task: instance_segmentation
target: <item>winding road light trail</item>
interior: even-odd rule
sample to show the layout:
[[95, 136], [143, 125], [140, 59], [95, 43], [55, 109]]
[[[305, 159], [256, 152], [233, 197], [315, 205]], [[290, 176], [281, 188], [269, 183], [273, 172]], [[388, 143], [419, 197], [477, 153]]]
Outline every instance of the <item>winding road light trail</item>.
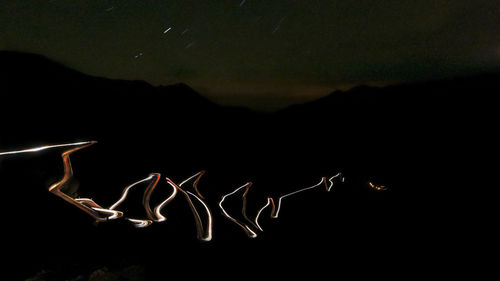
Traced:
[[177, 188], [173, 186], [172, 187], [172, 194], [166, 199], [154, 208], [154, 212], [157, 219], [156, 222], [161, 222], [166, 221], [166, 217], [161, 213], [161, 210], [167, 205], [176, 197], [177, 193]]
[[388, 189], [386, 186], [382, 185], [377, 185], [371, 182], [368, 182], [369, 187], [374, 190], [379, 191], [384, 191]]
[[103, 208], [95, 207], [91, 207], [93, 210], [104, 213], [110, 214], [110, 216], [106, 218], [108, 219], [106, 220], [111, 220], [119, 218], [123, 216], [123, 212], [119, 211], [111, 210]]
[[150, 226], [153, 222], [154, 221], [148, 220], [136, 219], [128, 218], [126, 219], [132, 223], [133, 223], [134, 227], [139, 228], [144, 228]]
[[[43, 150], [50, 148], [70, 146], [76, 146], [76, 147], [63, 152], [62, 154], [64, 169], [64, 175], [62, 179], [57, 182], [53, 184], [48, 188], [49, 192], [50, 192], [66, 201], [80, 209], [94, 218], [98, 222], [106, 221], [114, 218], [120, 217], [121, 213], [102, 211], [106, 208], [101, 207], [91, 200], [81, 200], [75, 199], [71, 197], [64, 193], [61, 189], [69, 180], [73, 176], [73, 172], [70, 159], [70, 156], [72, 153], [90, 146], [96, 143], [95, 141], [89, 141], [87, 142], [83, 142], [68, 144], [57, 145], [53, 145], [45, 146], [33, 149], [25, 150], [21, 152], [35, 152]], [[90, 207], [85, 204], [83, 204], [79, 201], [92, 202], [96, 205], [94, 207]], [[111, 214], [108, 216], [100, 216], [99, 213], [104, 213]]]
[[123, 216], [123, 212], [114, 210], [108, 209], [103, 208], [96, 203], [91, 199], [87, 198], [77, 198], [73, 200], [85, 205], [98, 212], [101, 212], [106, 214], [110, 214], [110, 216], [106, 218], [108, 219], [106, 220], [111, 220], [119, 218]]
[[269, 198], [268, 196], [266, 204], [259, 210], [257, 214], [254, 223], [255, 221], [255, 224], [260, 231], [264, 231], [258, 222], [260, 215], [264, 209], [266, 209], [270, 204], [272, 207], [271, 214], [273, 214], [275, 209], [275, 205], [273, 200], [270, 196]]
[[[138, 228], [144, 228], [156, 222], [163, 222], [167, 218], [161, 213], [162, 209], [174, 199], [179, 191], [184, 195], [194, 215], [198, 239], [202, 241], [211, 241], [213, 237], [213, 219], [211, 211], [204, 198], [198, 189], [198, 184], [205, 171], [201, 171], [186, 179], [178, 185], [168, 178], [165, 179], [172, 188], [172, 193], [163, 201], [153, 209], [151, 209], [150, 200], [154, 191], [158, 184], [161, 177], [160, 173], [152, 173], [147, 177], [125, 187], [120, 198], [108, 208], [103, 208], [93, 200], [89, 198], [72, 198], [61, 190], [73, 176], [73, 172], [70, 157], [72, 153], [98, 143], [94, 141], [86, 141], [62, 144], [48, 145], [19, 150], [0, 152], [0, 156], [12, 155], [26, 153], [33, 153], [55, 148], [69, 148], [61, 154], [65, 173], [61, 179], [49, 187], [48, 191], [80, 209], [92, 217], [98, 222], [113, 220], [124, 216], [123, 212], [116, 209], [127, 197], [131, 188], [139, 184], [150, 181], [142, 197], [142, 203], [147, 215], [147, 219], [138, 219], [126, 217], [125, 219]], [[268, 207], [272, 208], [270, 214], [271, 218], [278, 218], [283, 199], [301, 192], [319, 187], [324, 184], [326, 191], [329, 192], [334, 187], [336, 178], [344, 183], [345, 179], [341, 172], [329, 178], [323, 177], [318, 184], [291, 192], [279, 197], [276, 204], [272, 197], [268, 197], [264, 206], [259, 209], [254, 220], [250, 220], [247, 215], [247, 196], [253, 183], [249, 182], [222, 196], [219, 206], [224, 216], [242, 228], [250, 238], [254, 238], [258, 235], [250, 226], [263, 231], [259, 221], [262, 212]], [[232, 217], [223, 207], [223, 203], [227, 197], [234, 195], [243, 189], [241, 214], [249, 225]], [[206, 224], [204, 227], [199, 211], [193, 203], [193, 197], [201, 204], [206, 215]], [[370, 188], [377, 191], [388, 190], [385, 185], [377, 185], [372, 182], [367, 182]], [[182, 187], [189, 182], [194, 191], [192, 192]]]
[[125, 187], [122, 192], [122, 195], [119, 200], [115, 202], [112, 206], [109, 207], [110, 210], [114, 210], [115, 209], [125, 200], [128, 195], [129, 190], [133, 187], [143, 182], [145, 182], [151, 180], [152, 180], [155, 175], [156, 174], [150, 174], [149, 176], [145, 178], [135, 182]]
[[271, 216], [271, 217], [275, 219], [278, 218], [281, 207], [282, 201], [282, 199], [295, 194], [308, 190], [315, 188], [323, 184], [326, 184], [326, 178], [324, 177], [322, 177], [321, 181], [317, 184], [310, 187], [307, 187], [284, 195], [280, 197], [279, 197], [276, 209], [275, 210]]
[[161, 173], [154, 173], [150, 175], [153, 177], [153, 181], [150, 182], [145, 191], [143, 197], [143, 199], [142, 203], [144, 207], [149, 220], [156, 221], [160, 220], [161, 218], [162, 217], [157, 217], [155, 212], [151, 209], [150, 202], [150, 200], [152, 193], [157, 185], [161, 177]]
[[253, 227], [258, 228], [260, 229], [255, 222], [251, 220], [248, 218], [246, 209], [247, 205], [247, 195], [249, 191], [252, 184], [249, 184], [245, 189], [245, 191], [242, 197], [242, 214], [245, 220], [250, 223]]
[[344, 178], [341, 172], [340, 172], [335, 175], [329, 178], [328, 180], [330, 184], [329, 186], [327, 185], [326, 189], [329, 193], [331, 190], [331, 189], [334, 185], [333, 179], [334, 180], [336, 178], [340, 178], [341, 182], [344, 182]]
[[[198, 234], [198, 238], [199, 240], [207, 242], [212, 240], [213, 236], [213, 219], [211, 213], [211, 211], [206, 203], [200, 198], [194, 194], [189, 191], [185, 192], [189, 194], [198, 200], [204, 207], [207, 214], [207, 227], [205, 232], [204, 233], [202, 228]], [[201, 221], [200, 224], [201, 226]]]
[[112, 206], [109, 207], [109, 210], [114, 210], [126, 199], [131, 188], [141, 183], [145, 182], [150, 181], [149, 185], [146, 188], [143, 198], [142, 204], [146, 211], [148, 218], [147, 220], [129, 218], [125, 218], [129, 221], [133, 223], [135, 227], [146, 227], [152, 224], [152, 222], [156, 220], [158, 221], [165, 217], [158, 217], [154, 214], [157, 214], [151, 210], [150, 203], [150, 199], [152, 192], [158, 184], [161, 174], [157, 173], [152, 173], [147, 177], [131, 184], [127, 186], [123, 189], [122, 195], [119, 200], [115, 202]]
[[244, 223], [241, 222], [230, 216], [226, 211], [222, 205], [222, 204], [226, 198], [227, 197], [232, 195], [244, 188], [249, 188], [252, 184], [250, 181], [242, 186], [227, 194], [222, 196], [221, 200], [219, 202], [219, 206], [222, 211], [223, 215], [236, 224], [241, 227], [250, 238], [254, 238], [258, 235]]
[[[62, 191], [62, 188], [73, 175], [73, 172], [70, 159], [72, 153], [90, 146], [98, 142], [95, 141], [84, 141], [82, 142], [67, 143], [63, 144], [47, 145], [27, 149], [12, 151], [0, 152], [0, 156], [5, 155], [11, 155], [25, 153], [33, 153], [55, 148], [74, 147], [74, 148], [64, 151], [61, 156], [62, 156], [64, 168], [64, 173], [63, 178], [49, 187], [48, 190], [52, 193], [80, 209], [94, 218], [98, 222], [116, 219], [124, 215], [122, 212], [107, 209], [100, 206], [90, 198], [73, 198], [69, 196]], [[105, 216], [98, 215], [101, 213], [107, 214]]]
[[[166, 178], [167, 182], [173, 187], [181, 192], [185, 197], [192, 211], [194, 217], [197, 230], [197, 237], [199, 240], [207, 242], [212, 240], [213, 236], [213, 220], [210, 208], [208, 206], [204, 201], [203, 197], [199, 191], [197, 186], [201, 177], [205, 174], [205, 171], [201, 171], [190, 177], [182, 182], [178, 185], [168, 178]], [[191, 200], [190, 196], [198, 200], [203, 206], [205, 210], [207, 219], [206, 226], [204, 228], [201, 218], [197, 209]], [[195, 190], [196, 194], [185, 190], [181, 188], [185, 184], [195, 179], [192, 185], [194, 190]]]

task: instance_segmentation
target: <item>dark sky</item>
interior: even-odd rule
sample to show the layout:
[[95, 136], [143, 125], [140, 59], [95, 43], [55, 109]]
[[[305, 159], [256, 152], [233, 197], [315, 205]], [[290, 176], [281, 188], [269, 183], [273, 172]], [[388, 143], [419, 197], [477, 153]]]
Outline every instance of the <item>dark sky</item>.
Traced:
[[261, 0], [202, 1], [178, 0], [66, 0], [24, 1], [0, 0], [0, 48], [38, 53], [89, 74], [113, 78], [145, 80], [154, 84], [187, 83], [206, 96], [221, 102], [242, 104], [264, 108], [319, 97], [339, 88], [343, 89], [359, 83], [381, 84], [444, 77], [500, 69], [500, 2], [496, 0], [471, 0], [369, 1]]

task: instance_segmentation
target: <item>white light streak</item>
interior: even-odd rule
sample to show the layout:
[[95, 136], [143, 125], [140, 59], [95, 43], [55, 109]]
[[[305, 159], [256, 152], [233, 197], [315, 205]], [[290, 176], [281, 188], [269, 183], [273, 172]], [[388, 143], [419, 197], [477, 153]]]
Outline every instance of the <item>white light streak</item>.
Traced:
[[48, 145], [38, 147], [27, 149], [12, 151], [0, 152], [0, 156], [5, 155], [17, 154], [24, 153], [29, 153], [38, 152], [49, 149], [54, 148], [64, 147], [75, 146], [81, 146], [89, 144], [94, 144], [98, 142], [94, 141], [85, 141], [83, 142], [68, 143], [64, 144]]
[[[197, 186], [200, 179], [205, 173], [205, 171], [201, 171], [183, 181], [177, 186], [171, 179], [167, 178], [167, 182], [173, 187], [177, 189], [183, 193], [192, 211], [194, 217], [197, 230], [197, 236], [199, 240], [207, 242], [212, 240], [213, 234], [213, 220], [212, 216], [211, 211], [206, 203], [204, 202], [203, 197], [200, 193]], [[204, 228], [201, 218], [197, 209], [191, 200], [190, 196], [196, 198], [203, 206], [205, 210], [207, 219], [206, 226]], [[185, 184], [195, 179], [192, 185], [197, 195], [191, 192], [183, 190], [181, 187]]]
[[176, 188], [172, 186], [172, 193], [167, 199], [162, 202], [157, 206], [154, 209], [155, 216], [157, 217], [157, 222], [161, 222], [166, 220], [166, 218], [165, 216], [161, 214], [161, 210], [173, 200], [177, 194], [177, 190]]
[[[63, 159], [64, 173], [63, 178], [49, 187], [48, 190], [52, 193], [85, 212], [94, 218], [98, 222], [105, 221], [109, 218], [100, 216], [97, 212], [90, 207], [86, 205], [81, 203], [73, 198], [62, 192], [62, 188], [73, 176], [73, 172], [70, 159], [70, 154], [79, 150], [87, 147], [97, 143], [94, 141], [87, 142], [75, 143], [69, 145], [78, 145], [77, 147], [64, 151], [61, 155]], [[42, 147], [42, 151], [44, 149], [55, 147], [59, 147], [62, 145], [52, 145], [48, 146]], [[90, 200], [86, 200], [87, 203], [91, 201], [96, 207], [100, 208], [96, 203], [89, 199]]]
[[133, 187], [139, 184], [150, 180], [156, 175], [152, 174], [147, 177], [131, 184], [127, 186], [123, 189], [122, 195], [119, 200], [115, 202], [112, 206], [109, 207], [110, 210], [114, 210], [115, 209], [125, 200], [128, 195], [129, 190]]
[[200, 240], [205, 241], [211, 241], [213, 236], [213, 220], [210, 209], [209, 208], [207, 204], [200, 198], [194, 194], [188, 191], [187, 192], [187, 193], [194, 197], [203, 205], [208, 216], [207, 221], [207, 230], [206, 234], [200, 237], [199, 235], [199, 238]]
[[148, 186], [145, 190], [143, 197], [142, 203], [147, 215], [150, 220], [154, 221], [160, 219], [159, 217], [156, 217], [155, 212], [152, 211], [150, 205], [150, 198], [152, 194], [160, 179], [161, 175], [158, 173], [157, 173], [150, 174], [153, 176], [153, 180]]
[[134, 227], [139, 228], [144, 228], [150, 226], [153, 222], [154, 221], [148, 220], [135, 219], [127, 218], [127, 220], [133, 223]]
[[[255, 219], [255, 224], [261, 232], [262, 231], [264, 230], [262, 228], [258, 222], [260, 215], [264, 209], [266, 209], [269, 205], [273, 204], [274, 207], [274, 203], [272, 203], [273, 201], [271, 197], [268, 197], [267, 200], [267, 202], [258, 212]], [[270, 212], [273, 213], [273, 212], [274, 211]]]
[[[72, 153], [97, 143], [96, 140], [70, 143], [40, 146], [32, 148], [19, 150], [0, 152], [0, 156], [40, 152], [48, 149], [65, 147], [69, 148], [61, 154], [63, 162], [64, 174], [60, 180], [50, 186], [47, 190], [87, 213], [98, 222], [109, 221], [124, 217], [124, 212], [116, 210], [128, 196], [132, 187], [150, 181], [143, 194], [142, 203], [147, 215], [147, 219], [124, 218], [138, 228], [144, 228], [156, 222], [163, 222], [167, 219], [162, 213], [162, 209], [174, 199], [179, 191], [184, 195], [194, 215], [198, 239], [202, 241], [211, 241], [213, 237], [213, 217], [210, 209], [204, 198], [198, 189], [198, 184], [205, 171], [201, 171], [186, 179], [177, 186], [171, 179], [165, 178], [172, 189], [172, 193], [151, 211], [150, 200], [160, 178], [160, 173], [152, 173], [147, 177], [137, 181], [125, 187], [120, 198], [108, 208], [103, 208], [93, 200], [89, 198], [72, 198], [61, 190], [73, 175], [70, 157]], [[244, 230], [248, 237], [253, 238], [257, 237], [257, 233], [247, 224], [230, 216], [223, 206], [223, 202], [229, 197], [244, 189], [241, 213], [244, 219], [257, 230], [264, 231], [258, 222], [264, 210], [271, 206], [270, 218], [278, 218], [283, 199], [290, 196], [324, 185], [328, 193], [334, 186], [336, 178], [344, 183], [345, 179], [341, 172], [329, 178], [322, 177], [320, 182], [315, 185], [297, 190], [286, 194], [278, 198], [277, 205], [272, 197], [268, 197], [265, 205], [259, 209], [253, 221], [249, 219], [246, 213], [247, 201], [247, 195], [253, 183], [249, 182], [222, 196], [218, 204], [224, 216]], [[201, 210], [206, 213], [206, 220], [204, 225], [200, 216], [200, 212], [193, 203], [191, 198], [195, 198], [202, 206]], [[377, 185], [372, 182], [367, 183], [371, 189], [379, 191], [389, 189], [383, 185]], [[190, 182], [194, 192], [183, 189], [183, 186]], [[170, 28], [164, 32], [169, 32]]]
[[253, 231], [245, 224], [240, 222], [229, 215], [223, 207], [222, 204], [226, 198], [226, 197], [230, 196], [234, 194], [243, 188], [246, 188], [252, 184], [250, 181], [242, 186], [236, 189], [232, 192], [222, 196], [221, 200], [219, 202], [219, 206], [222, 211], [223, 215], [227, 217], [230, 220], [242, 228], [250, 238], [254, 238], [258, 235]]
[[340, 177], [342, 183], [343, 181], [344, 183], [344, 177], [342, 176], [342, 172], [341, 174], [340, 172], [335, 175], [331, 177], [330, 177], [328, 181], [329, 181], [330, 185], [326, 188], [329, 193], [334, 184], [333, 180], [336, 178]]
[[96, 211], [106, 213], [111, 215], [107, 217], [107, 220], [111, 220], [119, 218], [123, 216], [123, 212], [119, 211], [112, 210], [103, 208], [93, 207], [91, 208]]
[[278, 217], [281, 207], [282, 202], [281, 204], [283, 198], [296, 194], [307, 190], [315, 188], [325, 183], [326, 179], [324, 176], [319, 183], [310, 187], [307, 187], [284, 195], [280, 197], [279, 197], [276, 210], [271, 216], [273, 218], [278, 218]]
[[165, 34], [171, 30], [172, 28], [173, 27], [169, 27], [165, 30], [164, 30], [163, 34]]

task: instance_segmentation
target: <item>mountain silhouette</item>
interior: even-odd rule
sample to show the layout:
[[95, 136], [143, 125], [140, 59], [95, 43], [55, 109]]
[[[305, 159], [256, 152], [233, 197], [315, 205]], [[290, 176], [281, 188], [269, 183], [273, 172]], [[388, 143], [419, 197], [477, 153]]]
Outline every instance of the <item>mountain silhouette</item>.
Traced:
[[[0, 151], [28, 148], [38, 145], [88, 140], [95, 140], [99, 143], [76, 153], [72, 160], [77, 180], [74, 184], [79, 193], [107, 202], [115, 201], [124, 186], [157, 171], [179, 182], [201, 170], [208, 170], [199, 187], [217, 212], [216, 203], [220, 196], [249, 181], [255, 183], [250, 194], [256, 207], [264, 203], [265, 196], [278, 196], [315, 183], [319, 178], [341, 172], [346, 175], [346, 184], [319, 198], [302, 201], [290, 200], [279, 221], [265, 226], [270, 233], [257, 243], [239, 240], [245, 235], [229, 222], [218, 220], [215, 236], [229, 239], [229, 244], [219, 238], [212, 247], [192, 243], [194, 227], [189, 209], [181, 203], [173, 208], [171, 228], [153, 227], [141, 233], [118, 224], [93, 226], [88, 216], [47, 192], [47, 185], [61, 177], [60, 151], [0, 158], [0, 178], [4, 201], [2, 212], [15, 215], [7, 232], [10, 241], [17, 241], [19, 253], [30, 252], [31, 259], [22, 254], [26, 267], [51, 264], [43, 259], [49, 253], [72, 257], [80, 262], [106, 263], [107, 253], [132, 257], [133, 262], [151, 262], [158, 265], [150, 251], [152, 246], [141, 247], [145, 240], [155, 245], [153, 250], [177, 255], [176, 261], [191, 258], [188, 252], [209, 259], [204, 266], [205, 271], [220, 261], [245, 271], [245, 263], [255, 262], [263, 269], [281, 259], [289, 263], [272, 269], [284, 271], [290, 264], [300, 266], [300, 262], [287, 254], [291, 245], [310, 257], [305, 263], [322, 272], [331, 265], [316, 250], [340, 253], [333, 261], [345, 265], [342, 256], [356, 257], [353, 252], [371, 253], [371, 258], [388, 258], [427, 250], [436, 245], [448, 250], [460, 239], [478, 229], [485, 218], [474, 217], [463, 205], [482, 200], [475, 195], [483, 188], [476, 183], [469, 184], [470, 175], [483, 172], [481, 155], [488, 155], [490, 135], [496, 119], [494, 97], [499, 91], [500, 74], [489, 74], [378, 87], [360, 86], [347, 91], [335, 91], [323, 98], [270, 113], [262, 113], [242, 108], [220, 106], [203, 97], [187, 85], [153, 86], [145, 82], [110, 79], [86, 75], [38, 55], [7, 51], [0, 51], [0, 121]], [[90, 250], [78, 258], [68, 245], [99, 249], [100, 257]], [[389, 186], [388, 192], [376, 192], [367, 186], [368, 181]], [[240, 250], [249, 252], [240, 262], [232, 259]], [[184, 270], [189, 267], [179, 261], [178, 268]], [[129, 248], [122, 248], [123, 243], [130, 243]]]

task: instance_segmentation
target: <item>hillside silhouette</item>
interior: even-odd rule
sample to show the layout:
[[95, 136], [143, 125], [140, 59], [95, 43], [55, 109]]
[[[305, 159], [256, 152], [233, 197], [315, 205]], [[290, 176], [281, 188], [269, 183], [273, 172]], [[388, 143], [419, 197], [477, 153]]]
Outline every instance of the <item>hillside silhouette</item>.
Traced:
[[[0, 179], [5, 203], [1, 211], [14, 216], [6, 235], [19, 246], [11, 255], [25, 260], [18, 266], [34, 271], [60, 263], [77, 263], [79, 269], [90, 260], [93, 267], [108, 263], [107, 256], [115, 257], [113, 264], [121, 262], [163, 264], [152, 257], [162, 250], [178, 256], [176, 265], [180, 271], [190, 267], [181, 260], [190, 259], [190, 253], [209, 259], [195, 275], [199, 277], [222, 263], [247, 271], [247, 263], [256, 262], [255, 267], [283, 272], [291, 265], [299, 272], [300, 258], [286, 254], [290, 245], [310, 258], [304, 263], [323, 273], [329, 266], [329, 260], [325, 260], [316, 252], [338, 253], [331, 260], [353, 268], [370, 265], [369, 259], [381, 258], [398, 265], [398, 257], [408, 257], [440, 245], [442, 252], [453, 253], [454, 242], [482, 227], [482, 218], [472, 217], [470, 201], [482, 200], [475, 195], [482, 187], [465, 182], [481, 162], [480, 156], [488, 152], [489, 135], [496, 116], [493, 98], [499, 91], [500, 74], [487, 74], [381, 87], [360, 86], [347, 91], [336, 91], [320, 99], [269, 113], [256, 112], [248, 109], [217, 105], [184, 84], [156, 87], [142, 81], [128, 81], [89, 76], [35, 54], [1, 51], [0, 56], [0, 121], [0, 151], [28, 148], [39, 145], [97, 139], [99, 144], [76, 153], [72, 158], [80, 194], [110, 202], [118, 196], [125, 185], [156, 172], [179, 181], [201, 170], [208, 170], [199, 186], [210, 201], [214, 212], [219, 197], [250, 180], [255, 183], [251, 194], [259, 207], [267, 195], [275, 196], [316, 183], [320, 177], [343, 172], [348, 182], [327, 195], [320, 193], [290, 202], [279, 221], [265, 224], [269, 231], [256, 241], [248, 241], [236, 226], [218, 217], [214, 244], [202, 246], [195, 241], [192, 215], [183, 203], [173, 206], [171, 227], [156, 226], [141, 232], [120, 224], [94, 226], [89, 217], [47, 192], [47, 185], [61, 176], [60, 151], [55, 150], [39, 154], [0, 158]], [[367, 187], [368, 180], [390, 187], [387, 192], [376, 192]], [[69, 244], [96, 250], [79, 253], [88, 259], [76, 257]], [[273, 252], [257, 262], [251, 258], [269, 250]], [[276, 259], [285, 260], [289, 265], [272, 267]], [[367, 261], [346, 262], [356, 260], [356, 253], [362, 253]], [[141, 247], [145, 240], [156, 246]], [[123, 243], [132, 243], [126, 250], [120, 247]], [[45, 259], [50, 254], [60, 258], [56, 260]]]

